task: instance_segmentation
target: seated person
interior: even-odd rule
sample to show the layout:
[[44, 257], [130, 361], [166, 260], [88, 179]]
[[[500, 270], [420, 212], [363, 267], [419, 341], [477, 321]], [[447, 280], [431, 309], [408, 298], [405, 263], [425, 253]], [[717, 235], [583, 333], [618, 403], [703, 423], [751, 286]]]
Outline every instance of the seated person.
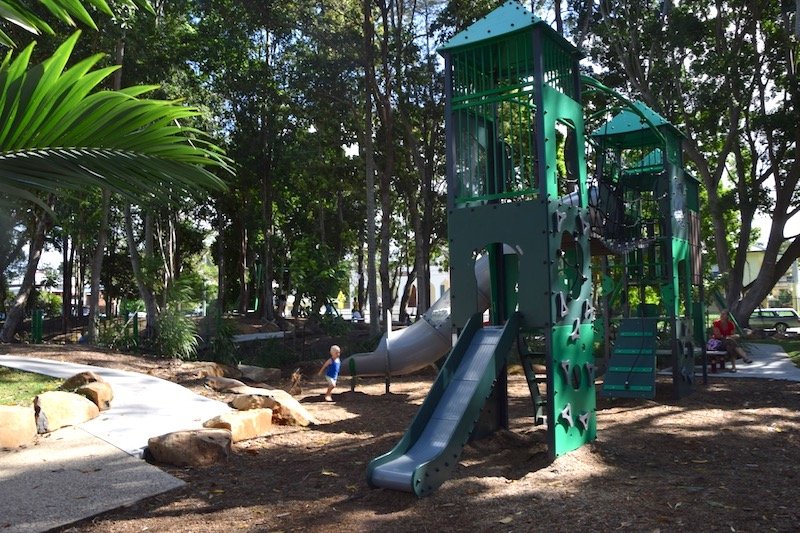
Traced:
[[362, 320], [363, 318], [359, 310], [355, 308], [352, 312], [352, 321], [353, 321], [357, 322]]
[[729, 310], [723, 310], [720, 315], [719, 319], [713, 322], [713, 338], [722, 342], [724, 348], [727, 353], [732, 366], [732, 372], [736, 372], [736, 359], [741, 358], [747, 363], [752, 363], [752, 360], [748, 358], [744, 350], [738, 342], [738, 337], [735, 333], [735, 327], [733, 323], [729, 318]]

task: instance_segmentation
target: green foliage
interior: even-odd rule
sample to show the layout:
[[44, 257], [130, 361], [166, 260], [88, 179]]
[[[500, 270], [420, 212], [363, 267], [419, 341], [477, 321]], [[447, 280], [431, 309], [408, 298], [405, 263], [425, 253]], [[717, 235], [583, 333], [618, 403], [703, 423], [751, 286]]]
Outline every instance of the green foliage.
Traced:
[[238, 345], [234, 342], [233, 338], [236, 332], [235, 326], [233, 321], [229, 319], [219, 317], [215, 308], [209, 315], [206, 320], [216, 325], [216, 330], [209, 345], [212, 360], [224, 364], [234, 364], [238, 363]]
[[[106, 15], [114, 15], [106, 0], [39, 0], [39, 4], [47, 9], [52, 17], [63, 23], [74, 26], [77, 21], [92, 28], [97, 29], [95, 22], [84, 4], [88, 5]], [[35, 34], [45, 33], [54, 34], [52, 27], [39, 15], [39, 10], [35, 10], [19, 0], [5, 0], [0, 11], [0, 16], [8, 23], [12, 23], [30, 33]], [[152, 13], [153, 9], [148, 0], [119, 0], [114, 7], [131, 9], [142, 8]], [[13, 40], [0, 28], [0, 44], [11, 47], [15, 46]]]
[[250, 342], [243, 345], [241, 349], [242, 355], [242, 360], [254, 365], [269, 368], [281, 368], [287, 365], [296, 363], [298, 359], [294, 352], [288, 350], [283, 341], [279, 339], [268, 339]]
[[32, 405], [33, 398], [43, 392], [55, 390], [64, 382], [62, 380], [43, 375], [20, 371], [5, 367], [0, 366], [0, 405]]
[[197, 115], [197, 110], [170, 102], [140, 99], [155, 86], [132, 87], [118, 91], [97, 91], [100, 85], [117, 67], [94, 69], [102, 55], [95, 55], [66, 68], [80, 33], [75, 33], [49, 58], [37, 66], [29, 64], [34, 45], [29, 46], [12, 59], [10, 53], [0, 66], [0, 123], [7, 125], [0, 131], [0, 183], [9, 197], [42, 203], [32, 191], [56, 192], [65, 189], [83, 190], [89, 185], [102, 185], [133, 199], [159, 200], [170, 197], [180, 190], [224, 189], [224, 182], [203, 167], [209, 165], [228, 170], [228, 159], [196, 129], [180, 127], [179, 122]]
[[154, 341], [152, 346], [156, 354], [161, 357], [189, 360], [195, 359], [199, 341], [196, 323], [191, 317], [187, 317], [177, 306], [170, 306], [159, 314], [157, 321], [158, 334]]
[[122, 319], [108, 318], [106, 319], [101, 319], [98, 331], [97, 345], [113, 350], [117, 350], [123, 352], [131, 352], [135, 350], [137, 346], [137, 340], [133, 337], [131, 320], [136, 320], [136, 318], [130, 319]]
[[353, 326], [351, 322], [337, 316], [325, 314], [320, 317], [319, 324], [325, 334], [334, 337], [344, 336], [351, 331]]
[[35, 300], [32, 307], [42, 309], [47, 317], [62, 316], [63, 302], [61, 296], [49, 292], [41, 291], [37, 291]]

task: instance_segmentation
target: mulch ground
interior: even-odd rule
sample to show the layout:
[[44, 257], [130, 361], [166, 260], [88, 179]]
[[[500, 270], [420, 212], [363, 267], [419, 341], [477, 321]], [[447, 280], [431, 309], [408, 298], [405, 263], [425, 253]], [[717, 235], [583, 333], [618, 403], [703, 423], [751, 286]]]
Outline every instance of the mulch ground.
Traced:
[[[800, 383], [763, 380], [713, 378], [708, 387], [700, 387], [690, 396], [675, 402], [668, 379], [660, 381], [656, 400], [598, 400], [598, 437], [595, 443], [548, 462], [544, 428], [532, 426], [532, 408], [524, 376], [510, 376], [510, 429], [468, 445], [452, 478], [431, 495], [420, 500], [411, 494], [368, 487], [364, 470], [371, 459], [391, 449], [403, 433], [427, 393], [434, 376], [395, 378], [387, 395], [382, 380], [365, 380], [351, 393], [345, 379], [333, 405], [322, 401], [323, 382], [306, 380], [300, 400], [323, 424], [312, 428], [279, 427], [268, 437], [237, 443], [227, 463], [208, 468], [163, 468], [188, 483], [185, 487], [66, 527], [58, 531], [120, 532], [149, 531], [475, 531], [663, 531], [686, 530], [719, 531], [798, 531], [800, 522], [796, 493], [800, 477]], [[150, 373], [183, 384], [199, 393], [227, 399], [205, 388], [194, 365], [67, 347], [3, 347], [6, 351]]]

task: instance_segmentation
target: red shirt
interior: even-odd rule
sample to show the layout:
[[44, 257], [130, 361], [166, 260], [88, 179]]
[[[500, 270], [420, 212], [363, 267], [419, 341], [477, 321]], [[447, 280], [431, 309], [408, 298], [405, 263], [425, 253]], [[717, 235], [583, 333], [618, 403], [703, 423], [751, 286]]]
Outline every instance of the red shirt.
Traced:
[[727, 337], [733, 335], [735, 332], [735, 327], [732, 321], [728, 320], [723, 328], [722, 320], [717, 320], [713, 322], [713, 327], [721, 333], [723, 337]]

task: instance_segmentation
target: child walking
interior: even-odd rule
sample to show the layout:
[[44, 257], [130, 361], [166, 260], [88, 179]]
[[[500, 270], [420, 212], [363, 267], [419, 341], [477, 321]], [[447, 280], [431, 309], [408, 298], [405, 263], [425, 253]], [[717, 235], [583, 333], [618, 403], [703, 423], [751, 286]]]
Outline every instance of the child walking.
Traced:
[[325, 396], [325, 401], [329, 402], [333, 401], [331, 394], [336, 385], [337, 379], [339, 374], [341, 363], [340, 359], [341, 348], [337, 345], [332, 345], [330, 349], [330, 358], [328, 358], [322, 366], [318, 373], [320, 376], [325, 370], [325, 376], [328, 386]]

